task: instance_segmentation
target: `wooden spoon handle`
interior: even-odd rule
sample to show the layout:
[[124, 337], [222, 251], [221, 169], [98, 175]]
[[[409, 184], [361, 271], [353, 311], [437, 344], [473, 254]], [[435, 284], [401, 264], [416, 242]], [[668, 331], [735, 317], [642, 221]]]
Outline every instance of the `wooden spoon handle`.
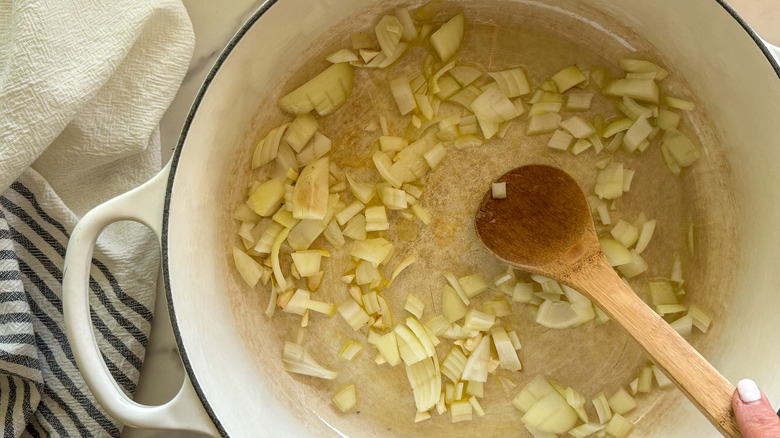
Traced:
[[610, 317], [627, 330], [645, 352], [657, 365], [682, 391], [725, 437], [741, 437], [732, 409], [732, 396], [736, 388], [728, 381], [700, 354], [621, 280], [602, 255], [602, 262], [592, 264], [594, 270], [571, 279], [574, 287], [591, 296]]

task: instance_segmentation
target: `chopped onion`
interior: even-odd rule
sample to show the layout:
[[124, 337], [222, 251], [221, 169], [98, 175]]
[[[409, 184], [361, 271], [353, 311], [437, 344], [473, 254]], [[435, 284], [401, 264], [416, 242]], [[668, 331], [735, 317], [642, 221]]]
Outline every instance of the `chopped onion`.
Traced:
[[285, 124], [271, 130], [263, 139], [259, 141], [255, 147], [252, 159], [252, 169], [257, 168], [270, 162], [276, 158], [280, 142], [289, 124]]
[[651, 78], [626, 78], [622, 79], [617, 79], [613, 81], [605, 88], [604, 92], [608, 94], [636, 99], [657, 104], [659, 101], [660, 92], [657, 83]]
[[326, 57], [326, 60], [334, 64], [339, 63], [344, 63], [355, 62], [359, 59], [357, 55], [352, 51], [348, 49], [341, 49], [332, 53]]
[[290, 147], [298, 154], [311, 139], [320, 126], [315, 118], [315, 117], [308, 113], [297, 116], [293, 122], [288, 127], [285, 140]]
[[356, 390], [354, 384], [350, 384], [338, 391], [332, 398], [332, 400], [334, 403], [341, 411], [345, 413], [351, 410], [355, 407], [357, 399], [356, 394]]
[[343, 235], [357, 241], [361, 241], [365, 240], [367, 235], [366, 226], [366, 219], [363, 214], [359, 214], [355, 216], [348, 222], [343, 230]]
[[366, 231], [383, 231], [389, 229], [389, 222], [387, 217], [386, 208], [383, 206], [375, 206], [366, 208], [365, 212], [366, 226]]
[[465, 421], [471, 421], [473, 413], [473, 407], [471, 403], [467, 400], [460, 400], [454, 401], [450, 404], [450, 414], [451, 422], [453, 423]]
[[604, 430], [605, 425], [589, 422], [580, 425], [568, 431], [568, 433], [575, 438], [583, 438]]
[[632, 423], [621, 415], [616, 413], [611, 419], [605, 428], [605, 432], [611, 436], [615, 438], [626, 438], [634, 427], [633, 423]]
[[480, 341], [478, 345], [468, 358], [461, 378], [464, 380], [471, 380], [481, 382], [486, 382], [488, 374], [487, 363], [490, 356], [490, 352], [491, 336], [484, 336]]
[[353, 360], [360, 352], [363, 348], [362, 344], [356, 341], [348, 341], [342, 349], [339, 355], [342, 359], [349, 361]]
[[553, 134], [549, 141], [548, 140], [547, 146], [554, 149], [562, 150], [567, 151], [573, 140], [573, 136], [563, 130], [557, 129]]
[[297, 270], [301, 277], [308, 277], [316, 274], [319, 272], [321, 260], [323, 253], [318, 250], [307, 250], [303, 251], [298, 251], [291, 254], [292, 259]]
[[594, 192], [599, 198], [612, 200], [620, 197], [623, 193], [624, 174], [623, 163], [612, 162], [599, 172], [596, 179], [596, 183], [594, 188]]
[[617, 414], [624, 415], [637, 407], [636, 401], [624, 388], [620, 388], [610, 397], [608, 399], [608, 403], [612, 410]]
[[309, 219], [320, 220], [324, 219], [328, 209], [328, 186], [329, 164], [329, 157], [325, 156], [306, 166], [301, 173], [295, 186], [293, 191], [292, 206], [292, 213], [294, 218], [299, 219]]
[[549, 112], [551, 113], [536, 114], [529, 117], [527, 121], [526, 130], [526, 135], [536, 135], [555, 131], [558, 127], [561, 121], [561, 116], [554, 112]]
[[502, 368], [512, 371], [518, 371], [522, 369], [522, 365], [518, 357], [512, 341], [503, 327], [493, 327], [490, 332]]
[[560, 71], [551, 77], [557, 87], [558, 92], [562, 93], [586, 80], [586, 78], [576, 65]]
[[325, 379], [331, 380], [338, 376], [336, 372], [328, 370], [323, 367], [306, 351], [302, 345], [297, 344], [290, 342], [286, 342], [283, 349], [282, 356], [282, 363], [285, 370], [292, 373], [302, 374]]
[[250, 287], [254, 287], [262, 276], [263, 270], [262, 266], [250, 256], [238, 248], [234, 246], [232, 250], [235, 265], [241, 276]]
[[421, 318], [424, 307], [424, 303], [420, 300], [411, 294], [407, 294], [406, 299], [404, 305], [404, 309], [409, 312], [417, 318]]
[[339, 312], [352, 329], [356, 331], [363, 327], [369, 321], [370, 317], [352, 298], [347, 298], [338, 305], [338, 310]]
[[330, 114], [343, 105], [351, 94], [354, 84], [354, 68], [348, 63], [338, 63], [332, 65], [296, 89], [279, 99], [277, 103], [282, 110], [298, 115], [308, 113], [315, 109], [319, 115], [324, 116]]
[[529, 410], [524, 414], [521, 420], [525, 425], [544, 432], [559, 434], [565, 433], [576, 425], [578, 418], [576, 411], [568, 404], [563, 396], [556, 391], [552, 391], [544, 396], [531, 406]]
[[638, 240], [635, 247], [637, 254], [641, 254], [645, 250], [651, 239], [655, 229], [656, 224], [656, 220], [652, 219], [645, 222], [642, 226]]
[[311, 139], [296, 157], [298, 166], [305, 166], [314, 162], [327, 154], [330, 150], [332, 146], [332, 141], [327, 137], [318, 131], [314, 133]]
[[536, 322], [541, 325], [549, 328], [560, 329], [572, 327], [580, 323], [580, 316], [573, 310], [571, 303], [563, 301], [558, 301], [544, 300], [540, 306], [536, 318]]
[[467, 298], [472, 298], [488, 289], [488, 285], [481, 273], [476, 273], [471, 275], [459, 278], [457, 281], [462, 291]]
[[410, 113], [417, 108], [417, 104], [414, 98], [413, 92], [407, 79], [403, 77], [399, 77], [391, 80], [389, 83], [391, 92], [394, 98], [398, 108], [402, 116]]
[[444, 24], [430, 36], [430, 40], [431, 44], [434, 48], [442, 61], [447, 61], [452, 58], [459, 48], [465, 31], [465, 14], [459, 13]]
[[508, 98], [512, 98], [525, 95], [531, 93], [531, 88], [525, 71], [521, 68], [516, 68], [497, 72], [490, 72], [487, 74], [494, 79], [502, 91]]
[[608, 422], [612, 417], [612, 412], [607, 399], [603, 392], [592, 399], [592, 403], [597, 413], [599, 420], [599, 424], [604, 424]]

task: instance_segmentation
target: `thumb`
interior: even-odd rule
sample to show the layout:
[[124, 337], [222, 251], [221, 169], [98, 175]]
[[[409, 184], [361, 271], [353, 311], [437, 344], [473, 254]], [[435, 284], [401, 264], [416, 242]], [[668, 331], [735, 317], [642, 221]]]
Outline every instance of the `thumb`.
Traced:
[[732, 403], [736, 419], [741, 432], [744, 438], [772, 438], [780, 436], [780, 419], [771, 406], [768, 400], [753, 381], [748, 379], [744, 379], [739, 382], [736, 390], [733, 396]]

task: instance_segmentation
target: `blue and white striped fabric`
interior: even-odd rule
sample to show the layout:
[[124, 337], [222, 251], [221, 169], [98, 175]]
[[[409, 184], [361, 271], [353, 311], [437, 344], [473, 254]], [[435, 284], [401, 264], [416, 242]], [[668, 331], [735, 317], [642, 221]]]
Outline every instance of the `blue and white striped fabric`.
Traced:
[[[69, 233], [75, 223], [75, 217], [68, 214], [41, 178], [30, 171], [12, 185], [0, 198], [0, 416], [3, 420], [4, 436], [118, 436], [122, 427], [99, 408], [78, 371], [66, 337], [62, 313], [62, 267]], [[147, 259], [139, 266], [128, 266], [138, 261], [134, 258], [111, 256], [111, 242], [96, 249], [92, 265], [91, 294], [93, 324], [104, 359], [116, 381], [129, 394], [133, 394], [141, 368], [151, 322], [157, 256], [154, 246], [144, 245], [152, 252], [138, 255]], [[141, 229], [133, 231], [147, 237], [137, 242], [154, 238]]]
[[[181, 0], [113, 0], [109, 2], [74, 0], [0, 0], [0, 430], [4, 438], [31, 436], [117, 437], [123, 428], [96, 403], [77, 368], [65, 331], [63, 319], [62, 286], [64, 257], [70, 233], [81, 216], [95, 206], [148, 180], [161, 168], [159, 124], [187, 71], [195, 42], [191, 24]], [[124, 222], [109, 226], [98, 240], [91, 265], [90, 302], [94, 332], [105, 363], [120, 387], [129, 395], [135, 392], [149, 335], [159, 262], [159, 247], [150, 231], [135, 223]]]

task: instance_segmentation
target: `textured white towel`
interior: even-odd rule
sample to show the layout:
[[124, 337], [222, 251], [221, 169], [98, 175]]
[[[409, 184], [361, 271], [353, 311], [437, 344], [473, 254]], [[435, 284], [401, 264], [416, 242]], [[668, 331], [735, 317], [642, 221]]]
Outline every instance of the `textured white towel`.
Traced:
[[[148, 180], [160, 167], [159, 121], [173, 98], [188, 67], [194, 43], [191, 23], [180, 0], [0, 0], [0, 428], [6, 436], [118, 436], [122, 427], [99, 408], [80, 377], [65, 336], [61, 297], [62, 267], [68, 236], [78, 219], [91, 208]], [[92, 263], [91, 295], [92, 319], [104, 359], [122, 388], [133, 394], [143, 360], [151, 320], [159, 256], [154, 237], [138, 224], [123, 223], [110, 226], [99, 239]]]

